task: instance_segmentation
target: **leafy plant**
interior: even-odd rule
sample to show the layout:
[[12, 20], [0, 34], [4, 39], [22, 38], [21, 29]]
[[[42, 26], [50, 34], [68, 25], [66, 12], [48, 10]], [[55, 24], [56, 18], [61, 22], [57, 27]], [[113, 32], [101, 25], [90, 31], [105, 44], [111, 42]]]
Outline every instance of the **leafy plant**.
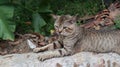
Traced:
[[0, 38], [4, 39], [5, 40], [14, 40], [14, 36], [13, 32], [15, 31], [15, 24], [14, 24], [12, 20], [11, 22], [12, 16], [13, 18], [14, 7], [12, 6], [2, 6], [4, 5], [0, 6], [0, 13], [1, 11], [0, 16], [0, 30], [1, 34], [0, 32]]
[[[46, 25], [46, 23], [44, 19], [38, 14], [40, 13], [34, 13], [32, 17], [33, 17], [33, 25], [36, 33], [37, 32], [43, 32], [39, 30], [41, 29], [41, 28]], [[40, 24], [40, 22], [41, 22], [41, 23]]]
[[56, 3], [51, 3], [51, 8], [54, 12], [55, 13], [60, 15], [63, 14], [68, 14], [75, 15], [76, 13], [80, 15], [82, 17], [87, 15], [91, 15], [95, 14], [99, 11], [103, 9], [102, 2], [101, 0], [83, 0], [85, 1], [81, 0], [59, 0], [55, 1], [57, 0], [53, 0], [51, 1]]
[[[28, 32], [24, 32], [27, 33], [31, 31], [34, 32], [36, 32], [46, 35], [45, 31], [41, 31], [45, 28], [47, 28], [44, 26], [48, 24], [47, 23], [44, 19], [43, 16], [48, 16], [48, 13], [49, 15], [52, 11], [48, 8], [50, 8], [49, 2], [51, 1], [49, 0], [1, 0], [0, 5], [0, 30], [1, 34], [0, 32], [0, 38], [6, 40], [14, 40], [14, 32], [20, 32], [18, 33], [26, 31]], [[49, 19], [50, 18], [45, 18], [48, 19], [47, 21], [49, 21]], [[12, 22], [14, 21], [15, 23]], [[29, 25], [28, 23], [29, 21]], [[30, 31], [28, 31], [29, 29]], [[13, 6], [10, 6], [11, 5]]]
[[[18, 11], [15, 13], [15, 17], [20, 17], [15, 19], [16, 22], [21, 23], [21, 20], [23, 22], [29, 22], [27, 21], [31, 22], [32, 25], [30, 25], [31, 29], [33, 29], [34, 32], [37, 32], [45, 35], [48, 33], [44, 33], [46, 32], [41, 30], [45, 28], [44, 26], [47, 25], [48, 21], [49, 23], [49, 18], [46, 17], [45, 19], [44, 16], [48, 16], [48, 13], [49, 15], [52, 11], [50, 9], [50, 4], [49, 6], [50, 0], [32, 0], [24, 1], [26, 0], [22, 0], [19, 2], [15, 2], [15, 3], [17, 6], [16, 10]], [[17, 28], [20, 29], [21, 27], [22, 26], [18, 26], [20, 25], [18, 24]], [[47, 21], [44, 20], [47, 19]], [[22, 23], [24, 24], [26, 23]], [[28, 30], [27, 28], [26, 30]], [[26, 26], [25, 27], [26, 29]]]

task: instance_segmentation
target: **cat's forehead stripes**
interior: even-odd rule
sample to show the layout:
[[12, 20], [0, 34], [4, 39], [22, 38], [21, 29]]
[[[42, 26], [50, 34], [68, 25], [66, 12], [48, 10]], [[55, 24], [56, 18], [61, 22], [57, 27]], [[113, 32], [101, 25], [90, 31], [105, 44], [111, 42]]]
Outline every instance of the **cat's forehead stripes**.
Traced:
[[59, 27], [62, 23], [63, 25], [64, 17], [65, 16], [58, 16], [55, 22], [55, 25], [58, 26], [59, 24]]
[[59, 23], [59, 25], [63, 24], [63, 22], [66, 18], [64, 15], [60, 17], [59, 20], [61, 22], [57, 22]]
[[70, 20], [72, 16], [68, 15], [61, 15], [63, 16], [59, 16], [56, 21], [57, 24], [60, 25], [64, 24], [66, 20], [67, 21]]

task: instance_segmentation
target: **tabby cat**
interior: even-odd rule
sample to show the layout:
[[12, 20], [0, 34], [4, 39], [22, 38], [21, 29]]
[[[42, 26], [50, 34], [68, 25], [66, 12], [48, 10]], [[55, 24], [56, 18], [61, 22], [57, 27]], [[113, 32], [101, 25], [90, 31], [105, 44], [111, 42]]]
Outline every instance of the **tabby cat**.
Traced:
[[[80, 27], [77, 23], [77, 16], [71, 16], [67, 15], [59, 16], [53, 15], [53, 16], [56, 20], [54, 25], [56, 30], [59, 35], [59, 39], [56, 41], [43, 47], [39, 48], [36, 48], [32, 51], [37, 52], [43, 51], [45, 52], [41, 52], [40, 57], [39, 55], [39, 60], [43, 61], [44, 60], [56, 57], [60, 57], [69, 55], [73, 55], [74, 54], [82, 51], [99, 52], [99, 53], [102, 52], [115, 52], [119, 54], [120, 54], [120, 30], [104, 30], [100, 31], [87, 29]], [[52, 46], [57, 49], [53, 49], [51, 50], [45, 51], [46, 49], [50, 49], [48, 48], [50, 47]], [[59, 47], [56, 48], [56, 46], [58, 46], [59, 44]]]

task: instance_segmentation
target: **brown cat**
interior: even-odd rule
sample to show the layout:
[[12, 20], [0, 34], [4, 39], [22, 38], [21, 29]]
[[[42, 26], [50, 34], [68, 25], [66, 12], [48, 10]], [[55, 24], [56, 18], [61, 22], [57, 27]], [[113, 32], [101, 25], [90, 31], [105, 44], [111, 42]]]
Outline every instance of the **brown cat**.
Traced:
[[[32, 51], [37, 52], [44, 51], [46, 52], [41, 52], [40, 57], [39, 55], [39, 60], [43, 61], [44, 60], [56, 57], [60, 57], [68, 55], [72, 55], [79, 52], [83, 51], [100, 52], [115, 52], [119, 54], [120, 54], [120, 30], [104, 30], [100, 31], [85, 29], [86, 28], [82, 28], [76, 23], [77, 21], [77, 16], [71, 16], [67, 17], [67, 15], [59, 16], [55, 16], [55, 15], [53, 16], [56, 20], [54, 25], [56, 30], [59, 35], [59, 39], [56, 41], [50, 44], [49, 44], [46, 46], [40, 48], [36, 48]], [[51, 46], [56, 47], [59, 43], [60, 47], [57, 47], [59, 48], [53, 50], [45, 51], [47, 49]], [[62, 22], [58, 22], [60, 21], [61, 18], [62, 20]], [[63, 20], [64, 17], [64, 22]]]

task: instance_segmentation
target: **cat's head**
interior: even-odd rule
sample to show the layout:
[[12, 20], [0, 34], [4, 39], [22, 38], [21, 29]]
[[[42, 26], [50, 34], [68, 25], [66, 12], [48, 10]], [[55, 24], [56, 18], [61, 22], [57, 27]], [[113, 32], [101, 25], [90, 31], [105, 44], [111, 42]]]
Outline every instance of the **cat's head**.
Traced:
[[61, 16], [53, 15], [53, 17], [55, 20], [54, 26], [57, 33], [64, 36], [68, 36], [73, 34], [74, 33], [75, 33], [77, 25], [76, 22], [77, 22], [77, 18], [78, 18], [76, 14], [76, 16], [64, 15]]

